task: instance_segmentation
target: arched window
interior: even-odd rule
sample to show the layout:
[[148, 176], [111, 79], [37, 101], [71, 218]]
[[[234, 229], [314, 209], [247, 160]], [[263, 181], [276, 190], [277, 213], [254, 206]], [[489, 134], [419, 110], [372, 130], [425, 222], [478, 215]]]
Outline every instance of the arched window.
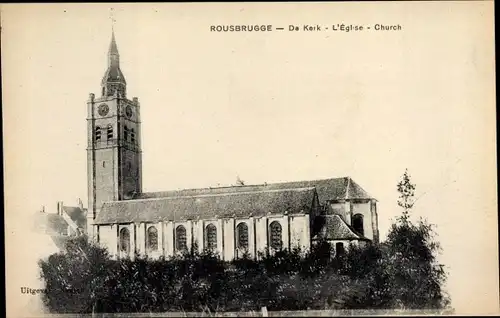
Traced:
[[246, 223], [242, 222], [243, 223], [239, 223], [236, 229], [237, 245], [238, 248], [243, 249], [247, 249], [248, 247], [248, 227]]
[[96, 141], [100, 141], [101, 139], [101, 128], [98, 126], [96, 126], [95, 129], [95, 139]]
[[158, 234], [157, 230], [155, 226], [150, 226], [147, 231], [147, 237], [146, 246], [148, 251], [154, 251], [158, 250]]
[[120, 251], [126, 253], [124, 254], [129, 254], [130, 250], [130, 234], [128, 229], [126, 228], [122, 228], [119, 233], [120, 233], [119, 237], [120, 247]]
[[337, 242], [339, 243], [336, 243], [335, 247], [335, 251], [337, 256], [343, 255], [345, 253], [344, 244], [341, 242]]
[[178, 251], [182, 251], [187, 250], [187, 245], [186, 230], [184, 226], [181, 225], [176, 228], [175, 232], [176, 250]]
[[206, 244], [206, 248], [210, 250], [215, 250], [217, 247], [217, 229], [215, 225], [211, 224], [210, 224], [206, 226], [206, 241], [205, 239]]
[[135, 143], [135, 133], [133, 128], [131, 128], [130, 132], [131, 138], [131, 142], [134, 143]]
[[105, 87], [102, 87], [102, 96], [105, 96]]
[[127, 126], [125, 126], [124, 129], [124, 140], [127, 141], [128, 139], [129, 130]]
[[364, 235], [363, 216], [362, 214], [355, 214], [352, 218], [352, 225], [355, 231], [361, 234], [362, 235]]
[[275, 221], [270, 224], [270, 244], [271, 248], [278, 250], [282, 248], [282, 228], [279, 222]]
[[107, 140], [109, 140], [113, 139], [113, 129], [112, 125], [109, 125], [107, 128]]

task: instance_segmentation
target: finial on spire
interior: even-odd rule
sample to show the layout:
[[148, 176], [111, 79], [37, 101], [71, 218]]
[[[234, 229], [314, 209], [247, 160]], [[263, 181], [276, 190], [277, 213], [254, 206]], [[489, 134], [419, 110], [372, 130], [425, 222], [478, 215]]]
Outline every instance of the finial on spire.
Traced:
[[114, 25], [116, 21], [114, 17], [114, 8], [111, 8], [110, 11], [110, 16], [111, 24], [112, 32], [114, 35]]

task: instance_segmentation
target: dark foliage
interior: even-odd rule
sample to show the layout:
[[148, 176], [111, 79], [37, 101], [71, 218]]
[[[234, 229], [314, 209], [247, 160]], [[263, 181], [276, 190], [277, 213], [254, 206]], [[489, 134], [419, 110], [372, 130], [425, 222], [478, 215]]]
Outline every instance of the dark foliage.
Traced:
[[[167, 259], [148, 259], [137, 255], [135, 259], [112, 260], [104, 249], [90, 244], [83, 238], [69, 241], [67, 252], [54, 254], [40, 264], [48, 291], [44, 296], [45, 305], [53, 312], [87, 313], [92, 312], [154, 312], [177, 311], [243, 311], [258, 310], [265, 305], [270, 310], [290, 310], [352, 308], [394, 308], [400, 299], [407, 307], [418, 307], [411, 304], [438, 307], [441, 297], [439, 286], [432, 283], [432, 268], [418, 263], [419, 275], [429, 275], [418, 284], [414, 282], [423, 276], [406, 277], [401, 258], [393, 259], [391, 253], [399, 253], [398, 246], [403, 243], [405, 254], [408, 250], [405, 242], [399, 242], [402, 229], [397, 228], [393, 233], [391, 244], [384, 248], [370, 244], [364, 247], [350, 246], [345, 254], [339, 257], [332, 257], [331, 248], [327, 242], [320, 242], [307, 253], [297, 250], [261, 254], [259, 260], [255, 260], [246, 255], [231, 262], [224, 262], [208, 251], [201, 253], [194, 252]], [[418, 252], [419, 257], [426, 253]]]
[[415, 202], [414, 195], [416, 187], [412, 183], [407, 169], [397, 187], [399, 194], [398, 204], [402, 209], [402, 213], [390, 227], [386, 241], [379, 246], [371, 246], [361, 249], [351, 247], [349, 252], [344, 274], [363, 279], [366, 287], [366, 292], [361, 298], [351, 299], [349, 306], [356, 308], [389, 308], [412, 309], [441, 309], [448, 308], [450, 301], [449, 296], [441, 289], [447, 278], [444, 266], [437, 261], [437, 255], [440, 250], [439, 244], [435, 238], [436, 234], [432, 225], [421, 219], [417, 222], [411, 222], [410, 214]]

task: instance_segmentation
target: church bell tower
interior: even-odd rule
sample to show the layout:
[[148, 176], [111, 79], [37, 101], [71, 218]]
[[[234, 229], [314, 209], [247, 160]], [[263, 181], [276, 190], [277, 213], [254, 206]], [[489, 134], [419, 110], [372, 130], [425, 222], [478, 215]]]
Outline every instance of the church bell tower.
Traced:
[[98, 97], [91, 93], [87, 102], [88, 108], [87, 124], [88, 138], [87, 158], [88, 164], [88, 196], [87, 233], [93, 239], [96, 232], [93, 223], [104, 202], [132, 199], [137, 194], [142, 192], [142, 163], [141, 150], [140, 107], [138, 98], [127, 99], [125, 78], [120, 68], [120, 58], [113, 30], [108, 55], [108, 67], [101, 82], [101, 90]]

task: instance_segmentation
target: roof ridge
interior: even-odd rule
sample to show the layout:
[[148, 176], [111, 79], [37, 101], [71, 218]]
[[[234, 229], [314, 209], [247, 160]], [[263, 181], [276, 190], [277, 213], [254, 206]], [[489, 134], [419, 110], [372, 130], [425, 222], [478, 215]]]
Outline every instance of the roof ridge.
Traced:
[[284, 181], [277, 182], [267, 183], [248, 184], [242, 185], [219, 186], [211, 187], [189, 188], [178, 189], [159, 191], [155, 191], [145, 192], [141, 194], [150, 194], [170, 192], [192, 191], [201, 190], [212, 190], [221, 189], [238, 188], [253, 187], [257, 187], [262, 186], [262, 187], [275, 185], [280, 184], [295, 183], [308, 182], [312, 182], [325, 181], [335, 179], [342, 179], [349, 178], [351, 177], [337, 177], [308, 180]]
[[252, 187], [259, 186], [265, 186], [270, 184], [249, 184], [241, 185], [233, 186], [235, 185], [227, 186], [205, 187], [197, 188], [188, 188], [172, 190], [159, 191], [147, 192], [143, 194], [152, 193], [171, 192], [189, 191], [192, 190], [212, 190], [217, 189], [236, 188]]
[[102, 204], [116, 203], [139, 202], [151, 201], [170, 200], [186, 198], [210, 197], [225, 196], [238, 195], [247, 194], [270, 193], [282, 192], [291, 191], [300, 192], [304, 192], [317, 189], [314, 187], [302, 187], [300, 188], [274, 189], [263, 190], [259, 191], [232, 192], [226, 193], [197, 194], [193, 195], [184, 195], [168, 197], [158, 197], [139, 199], [127, 200], [113, 201], [109, 201]]
[[64, 205], [61, 207], [66, 208], [75, 208], [82, 209], [78, 206], [72, 206]]
[[335, 179], [342, 179], [346, 178], [345, 176], [343, 177], [333, 177], [316, 179], [306, 180], [285, 181], [284, 181], [268, 183], [266, 184], [269, 185], [276, 184], [291, 183], [310, 182], [325, 181]]

